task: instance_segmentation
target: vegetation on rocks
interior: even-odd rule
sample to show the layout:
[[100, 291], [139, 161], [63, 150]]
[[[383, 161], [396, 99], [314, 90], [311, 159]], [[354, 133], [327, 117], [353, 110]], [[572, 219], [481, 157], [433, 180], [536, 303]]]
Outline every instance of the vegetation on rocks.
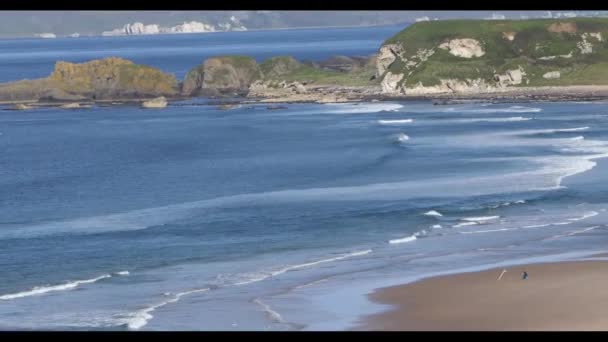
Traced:
[[[481, 80], [492, 86], [530, 86], [591, 85], [608, 84], [607, 72], [608, 56], [608, 18], [569, 18], [565, 19], [503, 20], [453, 20], [417, 22], [386, 40], [380, 51], [380, 57], [384, 64], [378, 67], [382, 80], [390, 73], [389, 77], [397, 82], [387, 82], [386, 87], [389, 91], [408, 93], [408, 89], [418, 86], [431, 87], [440, 85], [448, 81], [459, 81], [466, 83], [472, 80]], [[522, 70], [523, 76], [522, 81], [501, 83], [505, 78], [499, 76], [516, 69]], [[479, 45], [481, 52], [473, 57], [463, 53], [475, 49], [471, 41]], [[560, 76], [550, 78], [542, 77], [548, 73]], [[425, 56], [424, 60], [420, 59], [421, 54]]]
[[49, 77], [41, 79], [20, 81], [0, 84], [0, 100], [6, 101], [25, 100], [74, 101], [86, 99], [121, 98], [138, 97], [148, 97], [164, 95], [172, 96], [176, 93], [177, 82], [174, 76], [148, 66], [139, 65], [124, 59], [111, 57], [82, 63], [57, 62]]

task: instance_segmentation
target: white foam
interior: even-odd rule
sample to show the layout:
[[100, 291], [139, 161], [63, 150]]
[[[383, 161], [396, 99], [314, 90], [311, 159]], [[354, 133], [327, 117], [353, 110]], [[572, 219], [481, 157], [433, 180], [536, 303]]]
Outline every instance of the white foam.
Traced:
[[553, 236], [544, 240], [550, 240], [557, 239], [563, 237], [571, 236], [579, 234], [596, 229], [600, 227], [601, 226], [591, 226], [593, 227], [588, 227], [580, 230], [574, 231], [569, 232], [565, 234], [561, 234]]
[[484, 222], [498, 219], [501, 216], [486, 216], [482, 217], [471, 217], [463, 218], [460, 220], [471, 222]]
[[520, 116], [518, 117], [494, 118], [476, 118], [468, 119], [456, 120], [459, 122], [510, 122], [514, 122], [527, 121], [531, 120], [531, 118], [523, 117]]
[[593, 217], [599, 214], [599, 213], [595, 211], [592, 211], [584, 214], [580, 217], [576, 218], [571, 218], [567, 220], [569, 221], [575, 221], [584, 220], [588, 218]]
[[361, 103], [357, 104], [347, 103], [327, 103], [323, 104], [324, 108], [332, 108], [332, 110], [326, 110], [325, 113], [340, 114], [346, 114], [369, 113], [375, 113], [385, 111], [396, 111], [404, 107], [400, 104], [388, 103]]
[[465, 231], [459, 233], [463, 234], [473, 234], [486, 233], [504, 231], [517, 230], [517, 228], [500, 228], [502, 229], [486, 230], [470, 231]]
[[294, 290], [299, 289], [305, 288], [324, 282], [325, 282], [329, 279], [321, 279], [319, 280], [318, 280], [308, 283], [296, 286], [293, 288]]
[[412, 123], [413, 121], [413, 119], [399, 119], [397, 120], [378, 120], [378, 123], [382, 125], [399, 125], [407, 123]]
[[125, 276], [130, 274], [129, 271], [122, 271], [115, 273], [118, 275]]
[[273, 321], [279, 323], [286, 323], [285, 321], [279, 313], [273, 310], [270, 306], [263, 302], [258, 298], [257, 298], [252, 301], [262, 307], [267, 316]]
[[398, 239], [388, 240], [389, 244], [398, 244], [416, 241], [417, 239], [416, 235], [412, 235], [402, 238]]
[[443, 216], [440, 212], [433, 210], [431, 210], [427, 212], [422, 215], [429, 216], [434, 216], [439, 217]]
[[518, 204], [523, 204], [527, 202], [524, 200], [518, 200], [513, 203]]
[[271, 277], [277, 276], [286, 272], [298, 269], [305, 268], [317, 265], [326, 263], [369, 254], [373, 251], [370, 249], [367, 250], [359, 251], [342, 255], [337, 257], [329, 258], [302, 264], [292, 265], [274, 271], [266, 272], [259, 272], [251, 274], [247, 280], [242, 281], [234, 283], [233, 285], [239, 286], [261, 281]]
[[525, 226], [522, 228], [528, 229], [533, 228], [537, 228], [546, 227], [552, 225], [551, 223], [546, 223], [548, 224], [541, 224]]
[[442, 227], [441, 225], [437, 224], [434, 225], [430, 227], [433, 229], [441, 229]]
[[154, 317], [151, 313], [159, 308], [172, 303], [179, 301], [181, 297], [192, 294], [197, 293], [205, 292], [209, 290], [209, 288], [202, 288], [178, 293], [171, 298], [154, 305], [152, 305], [143, 309], [127, 315], [126, 324], [129, 329], [134, 330], [139, 330], [144, 326]]
[[452, 227], [457, 228], [465, 226], [477, 225], [480, 223], [476, 222], [462, 222], [464, 223], [460, 223], [452, 226]]
[[524, 131], [524, 134], [547, 134], [554, 133], [571, 132], [575, 132], [588, 130], [589, 129], [588, 125], [583, 127], [568, 128], [558, 129], [543, 129], [527, 131]]
[[506, 108], [494, 108], [486, 107], [482, 109], [474, 109], [458, 108], [460, 109], [452, 108], [448, 108], [443, 111], [445, 112], [452, 112], [457, 111], [461, 113], [481, 113], [485, 114], [494, 113], [522, 113], [541, 112], [542, 108], [531, 107], [517, 106], [513, 106]]
[[320, 264], [341, 260], [349, 258], [354, 257], [365, 255], [370, 253], [373, 251], [370, 249], [367, 250], [354, 252], [337, 257], [332, 258], [324, 259], [317, 261], [301, 264], [286, 267], [282, 269], [272, 272], [271, 273], [272, 276], [276, 276], [292, 270], [314, 266]]
[[28, 291], [20, 292], [12, 294], [8, 294], [0, 296], [0, 300], [9, 300], [26, 297], [40, 295], [50, 292], [70, 290], [74, 289], [83, 284], [88, 284], [93, 283], [106, 278], [110, 278], [112, 276], [109, 274], [105, 274], [98, 277], [90, 279], [74, 281], [59, 285], [48, 286], [36, 287]]
[[405, 142], [409, 140], [410, 140], [409, 136], [405, 135], [407, 134], [402, 133], [401, 132], [398, 136], [397, 140], [400, 142]]

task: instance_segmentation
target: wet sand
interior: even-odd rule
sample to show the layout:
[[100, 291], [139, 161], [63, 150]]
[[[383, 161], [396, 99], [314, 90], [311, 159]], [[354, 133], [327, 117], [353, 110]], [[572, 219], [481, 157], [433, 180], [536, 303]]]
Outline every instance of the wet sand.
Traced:
[[[508, 267], [499, 281], [502, 268], [485, 271], [436, 277], [404, 285], [376, 290], [370, 297], [374, 301], [395, 306], [391, 310], [364, 318], [357, 330], [499, 330], [608, 330], [608, 261], [576, 261], [527, 265]], [[529, 276], [527, 280], [522, 280], [522, 273], [525, 269]]]

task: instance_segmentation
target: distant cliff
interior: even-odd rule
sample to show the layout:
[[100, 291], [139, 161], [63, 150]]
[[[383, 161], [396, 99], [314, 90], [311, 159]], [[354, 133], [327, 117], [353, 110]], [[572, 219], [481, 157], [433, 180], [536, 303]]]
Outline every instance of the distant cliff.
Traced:
[[445, 93], [470, 93], [497, 92], [516, 87], [562, 86], [579, 85], [608, 85], [608, 18], [570, 18], [566, 19], [502, 20], [452, 20], [417, 22], [385, 41], [379, 50], [377, 61], [377, 75], [381, 81], [383, 92], [393, 94], [423, 95]]
[[109, 31], [102, 32], [102, 36], [141, 35], [168, 34], [199, 33], [223, 31], [246, 31], [247, 29], [236, 17], [232, 16], [228, 21], [220, 23], [216, 25], [194, 21], [184, 22], [181, 24], [169, 27], [163, 27], [157, 24], [150, 24], [146, 25], [140, 22], [126, 24], [122, 27]]

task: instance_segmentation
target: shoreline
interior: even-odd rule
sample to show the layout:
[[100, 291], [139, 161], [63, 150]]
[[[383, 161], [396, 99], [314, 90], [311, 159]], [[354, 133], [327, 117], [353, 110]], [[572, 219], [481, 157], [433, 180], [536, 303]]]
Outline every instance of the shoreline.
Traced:
[[[216, 105], [261, 104], [325, 103], [373, 102], [410, 101], [432, 101], [434, 105], [444, 105], [482, 103], [520, 103], [543, 102], [577, 102], [586, 101], [591, 102], [608, 100], [608, 85], [599, 86], [595, 85], [590, 85], [554, 87], [529, 87], [500, 89], [500, 91], [483, 93], [463, 93], [451, 94], [443, 93], [419, 95], [391, 94], [379, 93], [377, 87], [345, 87], [333, 85], [315, 85], [309, 93], [280, 96], [258, 96], [254, 97], [229, 95], [209, 97], [187, 96], [165, 96], [170, 103], [196, 99], [204, 99]], [[26, 100], [0, 101], [0, 106], [8, 106], [20, 104], [24, 104], [39, 108], [54, 107], [75, 103], [90, 105], [138, 105], [153, 98], [143, 97], [141, 98], [85, 99], [78, 101], [48, 101]], [[2, 108], [7, 111], [11, 108]]]
[[[605, 315], [605, 305], [608, 301], [608, 291], [603, 285], [608, 279], [608, 262], [596, 260], [577, 260], [523, 264], [478, 271], [436, 276], [422, 279], [411, 283], [377, 289], [367, 296], [372, 302], [391, 305], [389, 310], [363, 317], [354, 330], [418, 331], [423, 330], [570, 330], [603, 330], [608, 324], [608, 319]], [[522, 280], [521, 276], [524, 269], [529, 275], [528, 280]], [[503, 269], [508, 270], [498, 281]], [[603, 258], [604, 254], [594, 255]]]

